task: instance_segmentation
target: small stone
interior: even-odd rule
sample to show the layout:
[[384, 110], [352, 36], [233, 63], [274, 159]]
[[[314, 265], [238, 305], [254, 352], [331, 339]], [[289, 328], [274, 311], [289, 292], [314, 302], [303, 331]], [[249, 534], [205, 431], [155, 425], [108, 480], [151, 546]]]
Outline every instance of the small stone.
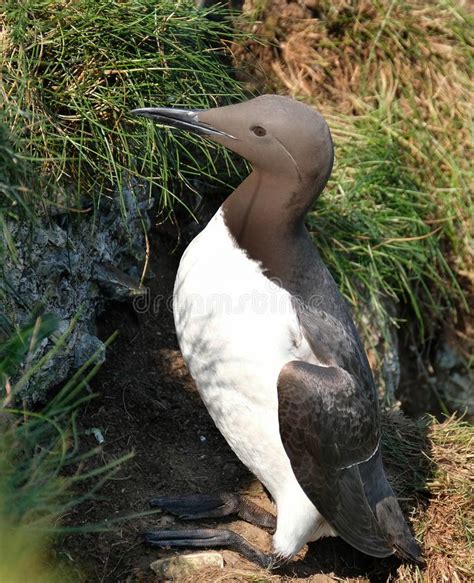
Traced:
[[207, 552], [179, 555], [174, 557], [157, 560], [150, 564], [150, 568], [158, 575], [168, 579], [172, 579], [182, 577], [200, 569], [207, 567], [223, 568], [224, 562], [221, 553], [211, 551]]
[[93, 434], [96, 439], [96, 440], [99, 445], [105, 442], [105, 439], [100, 429], [98, 428], [93, 428], [92, 430]]
[[99, 428], [94, 427], [90, 429], [87, 429], [85, 432], [86, 435], [93, 435], [99, 445], [104, 443], [105, 439], [102, 432]]

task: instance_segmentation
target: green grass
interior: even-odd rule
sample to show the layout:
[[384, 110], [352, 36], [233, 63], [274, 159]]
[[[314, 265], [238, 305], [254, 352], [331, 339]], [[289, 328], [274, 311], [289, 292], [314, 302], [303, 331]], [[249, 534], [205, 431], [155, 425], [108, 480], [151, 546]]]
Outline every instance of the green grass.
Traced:
[[29, 214], [32, 210], [27, 203], [29, 191], [34, 184], [35, 178], [26, 162], [18, 152], [19, 148], [4, 119], [5, 113], [2, 109], [0, 114], [0, 219], [15, 218], [17, 213], [17, 209], [21, 209], [22, 214]]
[[[56, 345], [42, 361], [35, 363], [31, 357], [41, 340], [54, 334], [57, 322], [51, 317], [44, 317], [18, 333], [0, 346], [0, 541], [0, 580], [12, 583], [31, 581], [48, 583], [77, 579], [76, 575], [53, 560], [52, 545], [57, 536], [62, 533], [61, 517], [85, 499], [93, 495], [105, 480], [109, 478], [123, 460], [118, 460], [90, 473], [81, 472], [81, 463], [92, 456], [100, 454], [100, 447], [80, 453], [76, 418], [80, 407], [94, 397], [84, 389], [97, 370], [92, 359], [78, 371], [50, 401], [38, 412], [15, 407], [15, 398], [26, 378], [32, 375], [37, 367], [44, 366], [65, 341], [65, 335], [56, 339]], [[31, 368], [13, 385], [11, 381], [18, 369], [19, 363], [31, 362]], [[73, 485], [87, 480], [87, 494], [79, 495], [72, 493]]]
[[2, 120], [2, 116], [0, 111], [0, 261], [3, 262], [8, 252], [14, 259], [16, 256], [16, 251], [15, 244], [8, 225], [8, 220], [18, 216], [18, 209], [23, 214], [31, 217], [31, 210], [26, 201], [28, 189], [24, 180], [27, 174], [27, 166], [15, 150], [13, 139], [7, 126]]
[[231, 30], [226, 25], [207, 18], [207, 12], [197, 10], [192, 0], [183, 1], [125, 0], [121, 2], [88, 0], [65, 2], [61, 0], [5, 0], [0, 11], [0, 24], [5, 28], [0, 40], [2, 73], [0, 96], [4, 103], [4, 118], [17, 138], [23, 158], [32, 164], [41, 179], [42, 187], [21, 195], [15, 206], [9, 195], [1, 191], [0, 206], [11, 214], [26, 205], [37, 213], [87, 210], [93, 216], [100, 207], [101, 196], [111, 196], [134, 175], [147, 181], [151, 193], [155, 187], [160, 210], [172, 208], [184, 184], [193, 190], [192, 179], [199, 174], [216, 174], [214, 162], [200, 139], [188, 136], [177, 135], [168, 130], [156, 130], [152, 124], [134, 120], [127, 112], [133, 108], [152, 105], [160, 106], [209, 107], [241, 96], [241, 90], [224, 61], [221, 40], [229, 38]]
[[407, 151], [393, 135], [395, 127], [393, 123], [387, 127], [387, 111], [375, 110], [369, 114], [355, 118], [331, 118], [336, 146], [336, 165], [328, 190], [309, 215], [308, 222], [317, 244], [321, 249], [325, 260], [338, 279], [342, 291], [353, 305], [359, 308], [370, 307], [382, 328], [390, 321], [396, 324], [396, 317], [387, 309], [387, 299], [395, 304], [402, 303], [410, 308], [408, 314], [414, 316], [421, 339], [433, 331], [429, 315], [437, 313], [439, 318], [452, 312], [457, 304], [463, 304], [462, 290], [445, 256], [446, 242], [456, 220], [454, 209], [450, 215], [439, 217], [438, 200], [429, 184], [422, 183], [419, 176], [407, 162]]

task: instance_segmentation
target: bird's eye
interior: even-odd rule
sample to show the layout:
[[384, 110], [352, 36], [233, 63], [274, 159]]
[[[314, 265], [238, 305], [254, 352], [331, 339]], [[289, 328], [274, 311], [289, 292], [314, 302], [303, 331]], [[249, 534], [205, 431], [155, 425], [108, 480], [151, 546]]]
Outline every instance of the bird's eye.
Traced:
[[251, 129], [251, 130], [256, 136], [261, 137], [265, 136], [266, 134], [266, 129], [261, 126], [253, 126]]

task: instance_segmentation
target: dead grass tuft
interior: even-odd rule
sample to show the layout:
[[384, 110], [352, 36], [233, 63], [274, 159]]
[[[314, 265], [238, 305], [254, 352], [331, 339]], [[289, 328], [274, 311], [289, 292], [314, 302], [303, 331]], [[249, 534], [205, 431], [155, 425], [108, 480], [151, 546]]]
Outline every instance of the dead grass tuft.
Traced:
[[[199, 570], [199, 572], [179, 579], [179, 583], [196, 583], [197, 580], [200, 583], [283, 583], [293, 581], [303, 581], [303, 579], [276, 575], [263, 569], [257, 569], [254, 567], [250, 570], [227, 568], [225, 570], [212, 568]], [[322, 574], [316, 574], [304, 578], [305, 583], [336, 583], [339, 581], [346, 583], [364, 583], [368, 580], [346, 579], [335, 578]]]
[[433, 464], [433, 477], [425, 484], [430, 493], [430, 501], [426, 509], [421, 506], [415, 514], [413, 523], [417, 536], [422, 540], [427, 566], [422, 572], [417, 568], [403, 564], [398, 570], [396, 581], [406, 583], [428, 582], [433, 583], [468, 583], [474, 572], [474, 554], [472, 546], [472, 531], [474, 523], [474, 509], [472, 495], [474, 488], [474, 431], [473, 426], [457, 419], [453, 416], [442, 423], [434, 421], [430, 424], [428, 436], [431, 446], [430, 457]]
[[[466, 17], [449, 2], [436, 1], [428, 4], [419, 0], [403, 1], [399, 0], [372, 2], [368, 0], [351, 1], [345, 0], [278, 0], [267, 3], [259, 23], [252, 25], [255, 36], [270, 41], [264, 45], [252, 39], [235, 50], [235, 58], [244, 71], [250, 68], [255, 81], [299, 97], [305, 96], [325, 107], [333, 106], [333, 112], [350, 114], [362, 113], [382, 95], [387, 100], [400, 99], [407, 113], [421, 108], [427, 120], [436, 121], [432, 128], [436, 133], [458, 116], [470, 115], [469, 101], [470, 95], [468, 68], [468, 33], [463, 24]], [[449, 112], [447, 120], [442, 120], [439, 111]]]
[[179, 579], [179, 583], [195, 583], [197, 579], [202, 583], [268, 583], [281, 581], [280, 577], [271, 575], [262, 569], [258, 571], [254, 567], [248, 571], [240, 569], [227, 569], [208, 568], [199, 570], [198, 575], [194, 573]]

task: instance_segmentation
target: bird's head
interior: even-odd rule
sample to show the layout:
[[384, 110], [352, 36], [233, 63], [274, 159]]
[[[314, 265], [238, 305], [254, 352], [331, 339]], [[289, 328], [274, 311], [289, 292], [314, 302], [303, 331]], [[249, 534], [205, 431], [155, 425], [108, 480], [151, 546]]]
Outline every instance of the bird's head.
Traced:
[[132, 110], [132, 114], [149, 118], [158, 123], [203, 135], [237, 153], [249, 161], [255, 169], [270, 172], [274, 175], [290, 175], [299, 181], [318, 180], [325, 184], [331, 172], [333, 161], [333, 146], [330, 131], [323, 117], [314, 109], [287, 97], [272, 95], [265, 95], [233, 105], [204, 110], [150, 107]]

